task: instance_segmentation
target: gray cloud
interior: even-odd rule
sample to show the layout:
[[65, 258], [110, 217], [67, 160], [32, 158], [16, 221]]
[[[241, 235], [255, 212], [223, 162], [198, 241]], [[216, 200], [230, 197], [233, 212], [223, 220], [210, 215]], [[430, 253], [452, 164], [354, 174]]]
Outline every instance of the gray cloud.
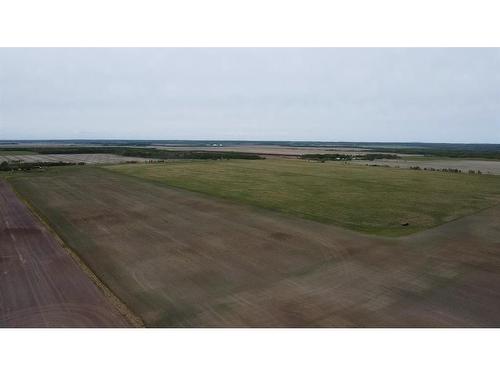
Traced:
[[500, 49], [0, 49], [0, 139], [102, 138], [131, 139], [236, 139], [269, 140], [379, 141], [500, 142]]

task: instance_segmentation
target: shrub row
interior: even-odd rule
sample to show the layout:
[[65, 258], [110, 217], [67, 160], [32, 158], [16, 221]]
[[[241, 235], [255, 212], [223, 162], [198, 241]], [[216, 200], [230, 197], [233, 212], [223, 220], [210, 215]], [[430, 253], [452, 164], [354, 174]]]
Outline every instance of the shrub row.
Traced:
[[256, 154], [249, 153], [222, 151], [178, 151], [150, 148], [128, 147], [30, 147], [24, 148], [20, 147], [18, 148], [9, 148], [9, 150], [16, 151], [26, 151], [35, 152], [41, 154], [95, 154], [102, 153], [133, 157], [138, 157], [156, 159], [208, 159], [212, 160], [223, 159], [253, 159], [251, 160], [263, 159], [264, 158]]
[[[454, 168], [440, 168], [442, 169], [436, 168], [428, 168], [426, 167], [422, 168], [419, 166], [413, 166], [409, 169], [417, 170], [436, 171], [454, 173], [462, 173], [462, 170]], [[468, 170], [468, 173], [471, 174], [481, 174], [483, 173], [479, 170]]]
[[323, 162], [326, 161], [339, 161], [362, 160], [368, 160], [372, 161], [378, 159], [399, 159], [399, 156], [393, 154], [371, 153], [360, 155], [339, 154], [305, 154], [300, 156], [300, 158], [310, 160], [314, 160]]
[[10, 163], [3, 161], [0, 165], [0, 171], [25, 171], [35, 169], [39, 169], [45, 167], [60, 166], [83, 165], [86, 164], [82, 162], [78, 163], [58, 162], [41, 162], [23, 163], [25, 162], [17, 163]]

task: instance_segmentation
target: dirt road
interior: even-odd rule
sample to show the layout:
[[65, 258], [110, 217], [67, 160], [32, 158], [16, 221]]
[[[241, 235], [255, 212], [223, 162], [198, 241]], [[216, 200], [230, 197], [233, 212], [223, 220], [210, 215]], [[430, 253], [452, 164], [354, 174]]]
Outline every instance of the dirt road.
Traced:
[[0, 178], [0, 327], [127, 327], [129, 324], [96, 286], [54, 238], [52, 234], [35, 218], [29, 210], [18, 198], [6, 182]]

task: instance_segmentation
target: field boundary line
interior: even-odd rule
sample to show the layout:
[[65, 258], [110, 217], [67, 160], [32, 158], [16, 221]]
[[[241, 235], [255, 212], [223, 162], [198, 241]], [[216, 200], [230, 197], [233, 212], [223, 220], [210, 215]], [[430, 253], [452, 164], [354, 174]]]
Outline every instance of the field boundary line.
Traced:
[[[66, 252], [75, 262], [79, 267], [92, 281], [104, 295], [105, 297], [134, 328], [145, 328], [145, 325], [142, 319], [138, 316], [117, 296], [110, 289], [92, 270], [79, 256], [73, 249], [66, 244], [58, 234], [43, 217], [42, 215], [38, 213], [35, 207], [33, 206], [9, 183], [9, 184], [16, 195], [20, 200], [42, 224], [53, 236]], [[8, 183], [8, 179], [5, 179]]]

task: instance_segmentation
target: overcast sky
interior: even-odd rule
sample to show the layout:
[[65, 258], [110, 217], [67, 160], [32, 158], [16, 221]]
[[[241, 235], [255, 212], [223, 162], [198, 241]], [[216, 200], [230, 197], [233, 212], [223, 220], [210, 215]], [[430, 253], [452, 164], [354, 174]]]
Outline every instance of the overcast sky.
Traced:
[[0, 49], [0, 139], [206, 139], [253, 140], [378, 141], [475, 142], [500, 143], [500, 49]]

